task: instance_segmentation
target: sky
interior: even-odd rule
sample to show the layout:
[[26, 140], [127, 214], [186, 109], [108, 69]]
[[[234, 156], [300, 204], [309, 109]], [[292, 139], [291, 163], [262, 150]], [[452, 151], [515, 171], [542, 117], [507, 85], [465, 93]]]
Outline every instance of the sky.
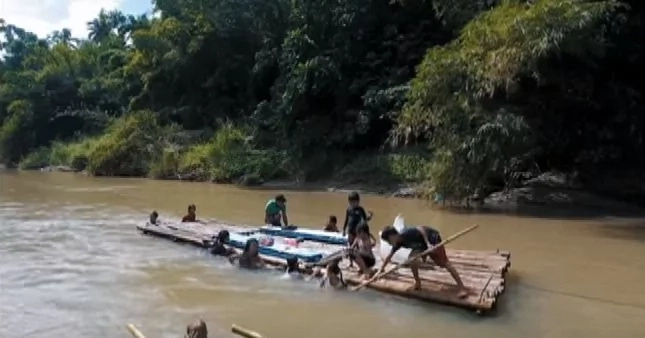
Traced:
[[150, 13], [152, 9], [151, 0], [0, 0], [0, 18], [4, 19], [7, 24], [12, 24], [37, 34], [40, 37], [45, 37], [53, 31], [65, 28], [71, 29], [72, 35], [78, 38], [87, 38], [87, 22], [95, 18], [101, 9], [109, 10], [118, 9], [127, 14], [137, 14]]

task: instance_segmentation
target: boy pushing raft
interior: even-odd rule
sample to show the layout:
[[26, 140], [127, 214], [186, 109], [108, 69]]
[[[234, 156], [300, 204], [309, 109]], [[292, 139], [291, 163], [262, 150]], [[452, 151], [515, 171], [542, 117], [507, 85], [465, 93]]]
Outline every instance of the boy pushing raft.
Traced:
[[[423, 226], [405, 229], [400, 233], [392, 226], [388, 226], [381, 232], [381, 239], [388, 242], [392, 247], [391, 251], [385, 259], [378, 273], [382, 273], [387, 265], [391, 260], [394, 254], [402, 247], [407, 248], [412, 250], [410, 256], [417, 255], [442, 242], [441, 236], [438, 231], [433, 228], [427, 226]], [[465, 287], [458, 273], [449, 261], [444, 247], [442, 245], [429, 254], [430, 258], [439, 266], [447, 269], [457, 284], [459, 297], [463, 298], [468, 295], [468, 291]], [[418, 258], [410, 263], [410, 268], [413, 274], [415, 281], [414, 289], [418, 290], [421, 286], [418, 270]]]

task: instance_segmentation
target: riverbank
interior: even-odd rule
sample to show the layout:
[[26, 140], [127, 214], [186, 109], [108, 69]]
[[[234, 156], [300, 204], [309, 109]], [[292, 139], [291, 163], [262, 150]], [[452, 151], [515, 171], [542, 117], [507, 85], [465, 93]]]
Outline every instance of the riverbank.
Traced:
[[[563, 174], [553, 173], [545, 173], [525, 182], [520, 186], [506, 190], [496, 191], [482, 198], [472, 198], [460, 203], [444, 201], [438, 196], [429, 196], [422, 185], [418, 183], [389, 182], [388, 184], [350, 183], [330, 179], [324, 180], [304, 181], [296, 178], [290, 179], [279, 179], [251, 184], [240, 182], [236, 184], [250, 190], [275, 190], [298, 191], [334, 192], [347, 193], [354, 191], [364, 194], [386, 196], [391, 198], [412, 199], [428, 199], [435, 207], [454, 209], [486, 211], [511, 212], [525, 211], [530, 209], [534, 212], [542, 207], [567, 211], [574, 209], [622, 212], [631, 214], [644, 212], [639, 199], [629, 200], [616, 197], [616, 192], [607, 196], [599, 192], [588, 189], [572, 180]], [[67, 166], [49, 166], [39, 169], [43, 172], [64, 172], [92, 176], [86, 171], [79, 171]], [[175, 178], [157, 179], [149, 178], [155, 180], [171, 180], [191, 182], [196, 180]], [[216, 182], [197, 181], [202, 183], [215, 184], [220, 184]], [[632, 184], [632, 190], [636, 190], [636, 185]]]

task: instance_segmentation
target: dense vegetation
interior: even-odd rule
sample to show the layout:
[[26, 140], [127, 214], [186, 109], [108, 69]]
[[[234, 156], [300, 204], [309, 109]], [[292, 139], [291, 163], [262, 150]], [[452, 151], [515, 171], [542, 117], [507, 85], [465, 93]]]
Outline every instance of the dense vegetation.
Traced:
[[456, 199], [512, 186], [543, 171], [558, 170], [573, 173], [590, 183], [616, 169], [639, 171], [645, 167], [643, 78], [637, 71], [644, 68], [644, 5], [638, 0], [398, 0], [155, 0], [156, 17], [127, 16], [119, 12], [102, 12], [88, 24], [89, 37], [77, 41], [66, 28], [41, 38], [7, 22], [0, 22], [0, 161], [29, 168], [58, 163], [99, 175], [127, 175], [223, 181], [269, 179], [284, 176], [312, 179], [331, 176], [373, 183], [397, 181], [425, 182], [429, 190]]

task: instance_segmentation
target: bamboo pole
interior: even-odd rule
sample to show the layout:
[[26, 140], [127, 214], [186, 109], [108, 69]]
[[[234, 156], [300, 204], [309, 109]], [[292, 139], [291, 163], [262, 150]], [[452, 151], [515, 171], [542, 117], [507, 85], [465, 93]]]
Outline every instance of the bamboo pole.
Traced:
[[246, 329], [236, 325], [237, 324], [233, 324], [232, 327], [232, 332], [240, 336], [247, 338], [264, 338], [259, 333]]
[[128, 324], [127, 327], [128, 331], [131, 333], [134, 338], [147, 338], [132, 324]]
[[369, 285], [383, 277], [392, 273], [399, 269], [408, 264], [417, 258], [425, 256], [431, 253], [435, 250], [477, 228], [479, 225], [476, 224], [460, 232], [455, 234], [433, 247], [428, 249], [420, 254], [414, 256], [409, 258], [401, 264], [397, 265], [389, 270], [382, 273], [376, 275], [370, 279], [351, 289], [352, 291], [356, 291], [361, 289]]

